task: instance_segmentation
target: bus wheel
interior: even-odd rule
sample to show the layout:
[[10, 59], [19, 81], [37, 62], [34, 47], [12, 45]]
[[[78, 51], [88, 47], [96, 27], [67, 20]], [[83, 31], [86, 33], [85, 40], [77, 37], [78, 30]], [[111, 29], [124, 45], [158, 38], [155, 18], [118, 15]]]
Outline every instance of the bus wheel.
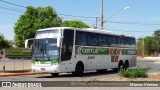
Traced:
[[106, 73], [107, 71], [107, 69], [103, 69], [101, 70], [96, 70], [98, 74], [99, 73]]
[[84, 66], [82, 62], [78, 62], [80, 63], [77, 63], [75, 70], [76, 71], [72, 73], [77, 76], [81, 76], [82, 75], [84, 70]]
[[55, 77], [59, 75], [59, 73], [51, 73], [52, 76]]
[[121, 71], [119, 70], [124, 69], [123, 61], [120, 61], [118, 67], [118, 71]]
[[124, 69], [127, 69], [129, 67], [129, 63], [128, 60], [126, 60], [124, 65]]

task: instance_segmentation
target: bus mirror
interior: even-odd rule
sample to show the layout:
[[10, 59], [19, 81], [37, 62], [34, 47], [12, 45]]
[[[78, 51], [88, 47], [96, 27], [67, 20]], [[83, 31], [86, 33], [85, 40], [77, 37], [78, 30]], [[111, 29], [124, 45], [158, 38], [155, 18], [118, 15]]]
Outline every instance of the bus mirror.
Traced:
[[28, 48], [28, 40], [29, 39], [25, 40], [25, 48]]
[[57, 47], [60, 47], [60, 43], [61, 39], [59, 37], [57, 40]]
[[34, 38], [29, 38], [31, 39], [26, 39], [25, 42], [25, 48], [32, 48], [32, 45]]

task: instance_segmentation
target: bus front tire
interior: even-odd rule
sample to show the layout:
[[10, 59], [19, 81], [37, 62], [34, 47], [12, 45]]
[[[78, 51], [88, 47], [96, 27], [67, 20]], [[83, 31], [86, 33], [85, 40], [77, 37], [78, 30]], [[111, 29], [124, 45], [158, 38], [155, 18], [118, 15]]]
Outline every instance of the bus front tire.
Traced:
[[72, 73], [73, 75], [80, 76], [82, 75], [84, 70], [84, 66], [82, 62], [78, 62], [80, 63], [77, 63], [75, 70], [76, 71]]
[[52, 73], [50, 74], [54, 77], [56, 77], [60, 74], [58, 73]]

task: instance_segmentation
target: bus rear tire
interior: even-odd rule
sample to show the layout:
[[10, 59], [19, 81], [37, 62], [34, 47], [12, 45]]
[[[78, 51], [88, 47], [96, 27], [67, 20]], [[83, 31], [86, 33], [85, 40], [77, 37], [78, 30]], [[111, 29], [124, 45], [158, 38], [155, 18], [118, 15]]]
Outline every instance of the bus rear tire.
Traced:
[[54, 77], [56, 77], [60, 74], [58, 73], [52, 73], [50, 74]]
[[78, 62], [75, 69], [75, 72], [71, 73], [74, 75], [79, 76], [83, 75], [84, 67], [83, 63], [82, 62]]
[[121, 71], [119, 70], [124, 69], [123, 61], [120, 61], [118, 67], [118, 71]]
[[128, 69], [129, 65], [129, 63], [127, 59], [124, 64], [124, 69]]

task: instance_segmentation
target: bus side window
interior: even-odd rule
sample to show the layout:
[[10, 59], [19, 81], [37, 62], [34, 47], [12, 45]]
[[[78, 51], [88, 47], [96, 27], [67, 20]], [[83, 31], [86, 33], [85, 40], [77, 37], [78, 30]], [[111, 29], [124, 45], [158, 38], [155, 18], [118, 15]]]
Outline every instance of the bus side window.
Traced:
[[121, 47], [124, 48], [125, 46], [125, 41], [124, 37], [121, 37]]
[[74, 31], [72, 30], [64, 30], [64, 34], [63, 37], [64, 35], [62, 46], [61, 59], [63, 61], [70, 60], [72, 55], [73, 45]]
[[92, 33], [88, 33], [88, 46], [99, 46], [99, 34]]
[[131, 41], [129, 37], [125, 37], [125, 47], [131, 47]]
[[85, 32], [77, 31], [76, 32], [76, 40], [75, 44], [78, 45], [87, 45], [87, 36]]
[[108, 35], [100, 35], [99, 40], [100, 47], [101, 46], [109, 46], [109, 45], [110, 41], [109, 43], [110, 39]]
[[111, 36], [111, 47], [116, 47], [117, 45], [117, 41], [115, 36]]
[[135, 46], [135, 38], [132, 38], [130, 39], [131, 43], [131, 47], [134, 48]]
[[121, 47], [121, 40], [120, 36], [117, 36], [117, 47]]

